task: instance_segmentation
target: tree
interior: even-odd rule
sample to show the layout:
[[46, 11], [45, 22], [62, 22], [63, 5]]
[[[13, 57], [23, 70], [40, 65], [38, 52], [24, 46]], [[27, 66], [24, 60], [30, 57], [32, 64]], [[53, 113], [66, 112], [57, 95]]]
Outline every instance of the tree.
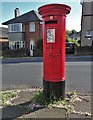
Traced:
[[74, 30], [71, 30], [72, 35], [73, 34], [76, 34], [77, 32], [77, 31], [73, 29]]
[[71, 33], [71, 31], [67, 30], [66, 31], [66, 35], [68, 35], [68, 37]]
[[68, 35], [66, 33], [66, 42], [69, 42], [70, 39]]
[[42, 39], [38, 39], [34, 49], [34, 56], [39, 57], [43, 56], [43, 40]]
[[36, 47], [37, 48], [42, 50], [43, 48], [43, 40], [41, 39], [40, 38], [37, 42]]

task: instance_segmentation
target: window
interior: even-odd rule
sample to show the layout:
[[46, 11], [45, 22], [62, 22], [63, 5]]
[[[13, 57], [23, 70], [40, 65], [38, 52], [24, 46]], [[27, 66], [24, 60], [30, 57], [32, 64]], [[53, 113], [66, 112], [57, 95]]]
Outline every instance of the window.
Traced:
[[43, 22], [40, 22], [40, 24], [43, 24]]
[[22, 23], [17, 23], [13, 24], [9, 24], [8, 26], [9, 32], [22, 32]]
[[35, 22], [30, 22], [29, 25], [29, 32], [35, 32]]
[[88, 38], [92, 38], [93, 36], [93, 31], [89, 30], [87, 30], [86, 33], [85, 37]]
[[77, 40], [77, 38], [73, 38], [76, 40]]
[[23, 41], [18, 42], [16, 41], [10, 41], [9, 44], [9, 48], [13, 50], [17, 50], [21, 48], [24, 48], [25, 46], [25, 42]]

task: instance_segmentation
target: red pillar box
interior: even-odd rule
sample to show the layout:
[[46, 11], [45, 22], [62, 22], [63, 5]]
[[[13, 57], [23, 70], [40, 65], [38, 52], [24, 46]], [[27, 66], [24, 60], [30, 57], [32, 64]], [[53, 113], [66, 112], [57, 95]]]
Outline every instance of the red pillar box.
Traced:
[[66, 80], [65, 73], [65, 48], [66, 30], [66, 14], [68, 14], [70, 12], [71, 8], [69, 6], [61, 4], [48, 4], [50, 5], [45, 5], [41, 7], [38, 9], [40, 14], [42, 15], [43, 19], [43, 59], [44, 57], [43, 65], [44, 63], [43, 71], [44, 69], [43, 76], [43, 86], [44, 92], [47, 97], [51, 96], [51, 95], [59, 97], [62, 96], [62, 98], [64, 98], [65, 92], [65, 78]]

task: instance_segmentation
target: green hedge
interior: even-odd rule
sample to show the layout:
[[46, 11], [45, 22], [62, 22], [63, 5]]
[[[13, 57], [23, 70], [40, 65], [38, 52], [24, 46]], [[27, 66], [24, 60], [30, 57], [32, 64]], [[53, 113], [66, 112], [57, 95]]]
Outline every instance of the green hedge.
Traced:
[[38, 48], [34, 50], [34, 57], [42, 57], [43, 55], [43, 50], [42, 49], [38, 49]]
[[29, 55], [29, 51], [25, 49], [22, 49], [18, 50], [2, 50], [2, 56], [5, 57], [27, 57]]

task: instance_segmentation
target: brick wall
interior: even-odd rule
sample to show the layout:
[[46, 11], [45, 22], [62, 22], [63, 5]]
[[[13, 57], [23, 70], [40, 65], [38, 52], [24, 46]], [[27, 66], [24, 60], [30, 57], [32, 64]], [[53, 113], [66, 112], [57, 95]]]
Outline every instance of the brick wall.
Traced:
[[75, 46], [74, 53], [74, 55], [93, 55], [93, 46], [82, 46], [84, 47], [81, 46], [77, 47], [79, 46]]
[[42, 38], [42, 24], [39, 23], [41, 22], [35, 22], [35, 32], [29, 32], [29, 23], [25, 23], [25, 24], [23, 28], [24, 28], [25, 36], [25, 45], [28, 50], [29, 48], [30, 40], [34, 40], [34, 41], [36, 45], [37, 40], [41, 38]]

